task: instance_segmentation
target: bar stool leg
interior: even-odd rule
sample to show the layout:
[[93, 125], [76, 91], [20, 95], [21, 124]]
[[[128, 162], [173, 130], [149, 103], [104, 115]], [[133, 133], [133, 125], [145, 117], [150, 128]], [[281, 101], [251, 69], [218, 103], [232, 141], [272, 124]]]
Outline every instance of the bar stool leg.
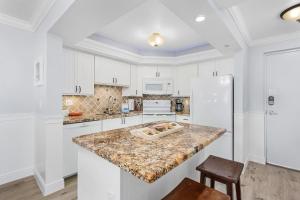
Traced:
[[201, 176], [200, 181], [201, 184], [205, 185], [205, 181], [206, 183], [205, 179], [206, 180], [205, 174], [201, 172]]
[[241, 192], [240, 179], [236, 184], [236, 188], [237, 200], [241, 200]]
[[227, 188], [227, 195], [230, 196], [231, 200], [233, 200], [232, 186], [232, 183], [228, 183], [226, 184]]
[[215, 187], [215, 180], [211, 178], [210, 182], [211, 180], [210, 185], [210, 186], [213, 190]]

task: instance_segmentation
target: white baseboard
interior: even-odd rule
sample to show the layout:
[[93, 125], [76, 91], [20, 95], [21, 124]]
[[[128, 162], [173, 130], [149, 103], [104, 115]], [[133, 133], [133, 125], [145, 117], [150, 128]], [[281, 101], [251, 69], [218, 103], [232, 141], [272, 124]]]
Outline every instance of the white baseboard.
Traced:
[[254, 162], [262, 164], [266, 164], [266, 158], [264, 157], [252, 155], [248, 155], [248, 160]]
[[35, 169], [34, 176], [35, 178], [38, 186], [44, 196], [46, 196], [60, 190], [64, 189], [64, 180], [63, 178], [56, 181], [51, 182], [46, 184], [44, 180], [41, 176], [39, 172], [36, 170]]
[[25, 178], [29, 176], [32, 176], [33, 174], [33, 167], [29, 167], [27, 168], [21, 169], [6, 173], [7, 174], [1, 174], [0, 177], [0, 185], [15, 181], [19, 179]]

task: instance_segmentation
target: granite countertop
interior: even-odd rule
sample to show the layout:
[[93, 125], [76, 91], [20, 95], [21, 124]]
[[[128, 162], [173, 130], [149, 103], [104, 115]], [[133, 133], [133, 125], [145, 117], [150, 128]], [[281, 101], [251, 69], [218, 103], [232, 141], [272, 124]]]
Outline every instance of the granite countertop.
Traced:
[[157, 140], [151, 141], [136, 137], [130, 134], [130, 130], [145, 127], [156, 123], [149, 123], [131, 127], [119, 129], [87, 135], [80, 136], [73, 139], [73, 142], [105, 159], [118, 166], [122, 169], [132, 174], [145, 182], [152, 183], [186, 160], [191, 157], [212, 142], [221, 136], [227, 130], [223, 129], [182, 123], [178, 123], [186, 127], [182, 131], [168, 135]]
[[63, 124], [65, 125], [79, 123], [95, 121], [103, 120], [108, 119], [121, 118], [122, 116], [127, 117], [136, 116], [142, 114], [142, 112], [138, 111], [133, 111], [135, 112], [131, 112], [124, 114], [126, 113], [122, 114], [122, 113], [110, 115], [104, 114], [100, 114], [86, 115], [71, 117], [64, 117], [64, 121]]

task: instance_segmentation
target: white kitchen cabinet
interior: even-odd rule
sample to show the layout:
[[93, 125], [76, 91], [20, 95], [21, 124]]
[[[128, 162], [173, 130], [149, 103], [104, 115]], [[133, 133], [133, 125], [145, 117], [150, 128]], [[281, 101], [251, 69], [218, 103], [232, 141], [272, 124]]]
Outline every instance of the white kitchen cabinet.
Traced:
[[130, 85], [130, 65], [126, 63], [121, 62], [107, 58], [98, 56], [96, 56], [95, 59], [95, 84], [112, 85], [116, 85], [120, 86], [129, 87]]
[[176, 74], [175, 83], [174, 96], [180, 96], [187, 97], [191, 96], [191, 81], [192, 79], [197, 77], [198, 73], [197, 64], [192, 64], [188, 65], [185, 65], [176, 67]]
[[163, 66], [158, 66], [157, 69], [157, 78], [168, 79], [174, 79], [175, 77], [175, 67]]
[[72, 142], [72, 138], [82, 135], [94, 133], [102, 131], [102, 122], [100, 121], [96, 121], [94, 122], [88, 122], [75, 124], [65, 125], [63, 127], [63, 176], [66, 177], [70, 176], [77, 173], [77, 154], [78, 148], [76, 144]]
[[198, 75], [200, 78], [203, 77], [213, 77], [215, 74], [215, 69], [216, 71], [215, 65], [216, 67], [215, 62], [216, 61], [206, 61], [208, 62], [203, 62], [198, 64]]
[[143, 115], [143, 123], [147, 123], [159, 121], [176, 121], [176, 117], [175, 113], [174, 115], [170, 115], [156, 114], [158, 115], [154, 114], [156, 115]]
[[84, 53], [75, 51], [68, 49], [64, 49], [63, 55], [64, 57], [64, 67], [63, 65], [64, 73], [64, 86], [63, 93], [66, 95], [93, 95], [94, 93], [94, 56], [89, 54]]
[[233, 74], [234, 72], [234, 59], [230, 58], [226, 59], [218, 60], [216, 62], [216, 67], [217, 75], [224, 75]]
[[106, 131], [116, 129], [123, 128], [140, 124], [142, 123], [142, 118], [139, 114], [138, 116], [133, 116], [129, 117], [119, 118], [103, 120], [103, 131]]
[[230, 58], [226, 58], [228, 59], [224, 59], [212, 61], [203, 62], [198, 64], [198, 69], [199, 77], [209, 77], [220, 76], [224, 75], [233, 74], [234, 63], [234, 59]]
[[157, 78], [157, 66], [139, 66], [139, 71], [138, 75], [141, 79], [146, 78]]
[[188, 115], [176, 115], [176, 122], [189, 123], [191, 123], [190, 116]]
[[127, 88], [123, 88], [122, 91], [122, 95], [125, 96], [142, 96], [142, 86], [143, 85], [139, 84], [138, 72], [139, 68], [135, 65], [131, 65], [130, 70], [130, 86]]

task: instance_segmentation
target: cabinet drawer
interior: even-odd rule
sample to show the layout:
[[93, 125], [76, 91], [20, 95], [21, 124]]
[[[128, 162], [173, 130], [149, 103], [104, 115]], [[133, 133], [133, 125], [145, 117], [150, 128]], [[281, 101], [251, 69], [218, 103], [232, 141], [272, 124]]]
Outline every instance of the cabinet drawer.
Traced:
[[191, 123], [190, 118], [190, 116], [178, 115], [176, 115], [176, 121], [178, 122], [187, 123]]

